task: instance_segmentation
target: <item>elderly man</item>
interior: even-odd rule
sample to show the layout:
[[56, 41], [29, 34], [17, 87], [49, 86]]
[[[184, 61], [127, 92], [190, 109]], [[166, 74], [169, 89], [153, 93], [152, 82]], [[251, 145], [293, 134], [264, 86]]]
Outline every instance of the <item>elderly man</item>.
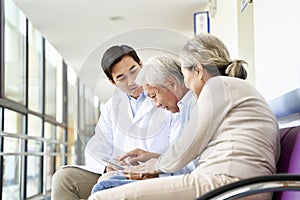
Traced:
[[[180, 125], [181, 133], [185, 125], [190, 119], [190, 113], [192, 108], [196, 102], [196, 98], [190, 90], [185, 87], [183, 75], [181, 71], [180, 64], [176, 59], [170, 56], [165, 55], [161, 56], [156, 56], [151, 58], [147, 65], [142, 68], [139, 75], [137, 76], [136, 81], [137, 85], [142, 85], [148, 97], [150, 97], [156, 106], [170, 111], [173, 113], [179, 112], [180, 118]], [[128, 157], [130, 164], [137, 164], [137, 162], [144, 162], [154, 157], [159, 157], [160, 154], [158, 154], [142, 151], [137, 149], [127, 153], [118, 159], [123, 160]], [[171, 138], [172, 142], [182, 134], [171, 134], [175, 138]]]

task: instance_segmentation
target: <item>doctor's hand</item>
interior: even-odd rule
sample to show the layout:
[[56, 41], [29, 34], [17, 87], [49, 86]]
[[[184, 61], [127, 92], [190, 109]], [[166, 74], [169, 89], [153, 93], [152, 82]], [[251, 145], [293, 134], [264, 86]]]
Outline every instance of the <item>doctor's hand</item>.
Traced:
[[124, 161], [127, 157], [129, 164], [134, 165], [139, 165], [140, 162], [145, 162], [151, 159], [152, 158], [157, 158], [161, 155], [160, 154], [146, 151], [138, 148], [135, 149], [126, 153], [117, 159], [120, 161]]
[[160, 171], [155, 168], [155, 165], [157, 161], [157, 158], [153, 158], [151, 159], [145, 163], [142, 164], [138, 166], [134, 166], [124, 169], [123, 172], [126, 178], [134, 180], [142, 180], [146, 179], [159, 177], [159, 175]]

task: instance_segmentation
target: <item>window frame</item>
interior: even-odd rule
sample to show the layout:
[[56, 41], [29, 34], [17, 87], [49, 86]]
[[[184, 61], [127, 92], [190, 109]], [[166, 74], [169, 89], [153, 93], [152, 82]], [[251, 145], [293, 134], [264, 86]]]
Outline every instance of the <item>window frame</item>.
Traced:
[[[67, 106], [68, 102], [67, 95], [67, 66], [62, 58], [63, 93], [61, 101], [63, 102], [63, 118], [62, 122], [57, 122], [55, 117], [47, 116], [45, 113], [45, 50], [45, 39], [42, 35], [42, 64], [41, 68], [42, 72], [42, 113], [39, 113], [28, 108], [28, 88], [29, 56], [28, 25], [29, 21], [26, 16], [26, 37], [25, 41], [26, 49], [25, 71], [26, 75], [26, 82], [25, 80], [26, 88], [25, 105], [14, 101], [4, 97], [5, 81], [5, 64], [4, 60], [5, 42], [4, 28], [5, 24], [5, 10], [4, 8], [5, 0], [0, 0], [0, 66], [0, 149], [2, 153], [0, 153], [0, 181], [3, 182], [3, 172], [4, 159], [5, 154], [3, 152], [4, 146], [3, 142], [5, 137], [15, 137], [20, 139], [22, 144], [21, 149], [22, 153], [15, 153], [21, 160], [21, 169], [20, 195], [19, 199], [26, 199], [35, 198], [35, 196], [44, 197], [50, 197], [49, 191], [45, 190], [45, 185], [43, 181], [45, 177], [45, 170], [44, 161], [47, 157], [45, 146], [45, 144], [52, 144], [63, 145], [63, 155], [59, 152], [51, 152], [49, 153], [55, 157], [61, 155], [61, 160], [62, 164], [66, 164], [68, 155], [67, 149], [68, 145], [67, 140]], [[41, 156], [41, 164], [39, 173], [40, 175], [37, 195], [28, 197], [27, 194], [27, 172], [28, 156]], [[4, 109], [8, 109], [21, 114], [24, 115], [24, 124], [23, 131], [17, 135], [12, 135], [14, 134], [4, 132]], [[65, 137], [65, 141], [59, 142], [55, 140], [44, 139], [44, 124], [46, 121], [56, 127], [61, 127], [64, 131]], [[28, 136], [28, 115], [33, 115], [40, 118], [42, 121], [42, 136], [38, 137]], [[28, 140], [43, 142], [41, 151], [36, 153], [28, 152]], [[0, 200], [3, 194], [3, 185], [0, 189]], [[54, 161], [51, 167], [55, 168], [55, 163]]]

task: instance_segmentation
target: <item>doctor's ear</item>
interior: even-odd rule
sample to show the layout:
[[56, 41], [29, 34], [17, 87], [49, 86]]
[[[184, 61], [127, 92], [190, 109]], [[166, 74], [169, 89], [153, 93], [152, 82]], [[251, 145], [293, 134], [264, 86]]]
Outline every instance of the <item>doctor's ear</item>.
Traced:
[[138, 63], [141, 68], [142, 68], [143, 64], [142, 61], [138, 61], [140, 62]]

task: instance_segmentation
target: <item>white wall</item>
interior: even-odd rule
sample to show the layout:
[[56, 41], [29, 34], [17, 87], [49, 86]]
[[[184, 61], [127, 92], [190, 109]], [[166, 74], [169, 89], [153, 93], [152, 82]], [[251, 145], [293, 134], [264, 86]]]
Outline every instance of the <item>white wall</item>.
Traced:
[[239, 58], [246, 60], [248, 64], [247, 69], [248, 74], [247, 79], [250, 83], [255, 86], [255, 59], [254, 40], [253, 9], [253, 4], [248, 4], [246, 8], [241, 13], [241, 4], [240, 0], [237, 1], [238, 27], [238, 43], [239, 47], [238, 52]]
[[228, 49], [231, 55], [231, 58], [234, 59], [238, 57], [238, 31], [237, 22], [238, 24], [237, 17], [237, 5], [236, 0], [218, 0], [216, 1], [217, 5], [216, 4], [217, 8], [215, 15], [210, 17], [210, 32], [214, 35], [218, 37], [224, 42]]
[[300, 27], [299, 25], [300, 13], [299, 9], [300, 5], [300, 1], [296, 0], [283, 1], [281, 0], [261, 0], [257, 1], [254, 1], [254, 27], [255, 49], [256, 77], [256, 86], [263, 94], [267, 99], [271, 99], [296, 88], [300, 86]]
[[300, 15], [299, 9], [300, 5], [300, 1], [294, 0], [285, 1], [275, 0], [271, 1], [267, 0], [263, 0], [255, 1], [247, 6], [243, 13], [241, 13], [239, 0], [229, 0], [223, 1], [219, 0], [217, 3], [217, 11], [214, 17], [211, 17], [211, 33], [222, 39], [230, 51], [232, 59], [239, 58], [243, 58], [249, 62], [250, 73], [247, 80], [253, 84], [262, 94], [268, 101], [300, 86], [300, 27], [299, 23]]
[[248, 75], [247, 80], [255, 86], [255, 72], [254, 55], [253, 22], [253, 6], [250, 4], [241, 14], [241, 6], [239, 1], [235, 0], [230, 0], [222, 1], [218, 0], [217, 3], [217, 10], [215, 15], [211, 17], [211, 33], [220, 38], [224, 42], [228, 49], [230, 53], [232, 59], [242, 59], [248, 61], [248, 69], [247, 67]]

